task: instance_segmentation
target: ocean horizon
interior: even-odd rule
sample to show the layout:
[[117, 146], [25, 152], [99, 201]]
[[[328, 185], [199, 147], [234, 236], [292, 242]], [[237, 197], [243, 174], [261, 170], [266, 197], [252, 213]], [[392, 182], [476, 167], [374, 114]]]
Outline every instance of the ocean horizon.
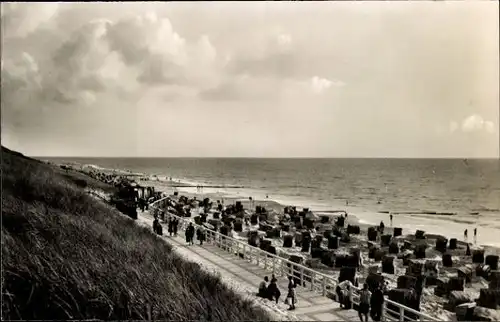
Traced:
[[26, 155], [29, 157], [37, 159], [58, 160], [66, 159], [71, 160], [77, 159], [81, 160], [86, 159], [264, 159], [262, 160], [271, 159], [293, 159], [316, 160], [334, 160], [338, 159], [341, 160], [345, 159], [354, 160], [358, 159], [367, 160], [433, 160], [487, 160], [500, 161], [500, 157], [433, 157], [306, 157], [302, 156], [298, 157], [243, 157], [217, 156], [208, 157], [180, 156], [173, 156], [167, 157], [161, 156], [142, 156], [138, 157], [126, 156], [115, 156], [111, 157], [103, 156], [46, 156]]

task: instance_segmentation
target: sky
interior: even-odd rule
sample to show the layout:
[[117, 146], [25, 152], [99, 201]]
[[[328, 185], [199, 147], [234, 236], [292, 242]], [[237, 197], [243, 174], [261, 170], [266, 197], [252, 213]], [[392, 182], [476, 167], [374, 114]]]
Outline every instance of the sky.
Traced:
[[47, 3], [2, 3], [1, 122], [1, 141], [4, 146], [31, 156], [156, 157], [360, 157], [449, 158], [499, 157], [499, 5], [497, 1], [343, 2], [255, 2]]

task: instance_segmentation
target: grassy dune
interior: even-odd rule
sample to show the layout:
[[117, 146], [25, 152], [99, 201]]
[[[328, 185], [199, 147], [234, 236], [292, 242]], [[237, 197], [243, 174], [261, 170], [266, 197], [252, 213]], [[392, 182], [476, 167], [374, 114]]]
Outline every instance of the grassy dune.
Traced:
[[88, 196], [84, 191], [85, 187], [107, 190], [111, 192], [113, 188], [74, 171], [67, 171], [26, 157], [2, 147], [2, 319], [149, 319], [185, 320], [270, 320], [269, 316], [263, 311], [237, 295], [223, 284], [220, 279], [205, 272], [197, 265], [183, 260], [173, 252], [169, 245], [161, 241], [147, 229], [138, 227], [133, 221], [121, 215], [113, 208]]

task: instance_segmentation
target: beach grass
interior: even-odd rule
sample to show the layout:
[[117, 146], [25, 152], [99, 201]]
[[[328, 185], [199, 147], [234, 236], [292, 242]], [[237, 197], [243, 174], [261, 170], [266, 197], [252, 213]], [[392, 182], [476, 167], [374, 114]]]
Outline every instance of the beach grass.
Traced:
[[185, 261], [173, 251], [170, 245], [158, 239], [149, 229], [140, 227], [108, 205], [89, 196], [84, 189], [99, 189], [111, 192], [114, 188], [75, 171], [66, 170], [31, 159], [2, 147], [2, 319], [43, 319], [52, 320], [81, 319], [144, 320], [151, 319], [174, 320], [271, 320], [266, 312], [238, 295], [221, 282], [220, 278], [202, 270], [198, 264]]

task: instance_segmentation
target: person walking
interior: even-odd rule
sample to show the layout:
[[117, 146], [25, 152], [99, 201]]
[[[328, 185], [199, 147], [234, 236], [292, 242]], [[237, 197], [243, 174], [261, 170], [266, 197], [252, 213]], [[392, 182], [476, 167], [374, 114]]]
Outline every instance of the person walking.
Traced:
[[289, 276], [288, 292], [286, 300], [288, 302], [289, 306], [288, 310], [295, 310], [296, 294], [295, 290], [296, 286], [292, 276]]
[[200, 226], [197, 231], [197, 238], [200, 243], [200, 246], [202, 246], [205, 239], [205, 232], [202, 226]]
[[392, 228], [393, 224], [393, 215], [394, 214], [390, 213], [390, 225]]
[[474, 228], [474, 244], [477, 244], [477, 228]]
[[168, 232], [170, 236], [171, 237], [173, 233], [173, 225], [174, 219], [170, 217], [168, 219]]
[[185, 234], [186, 242], [191, 245], [194, 245], [193, 239], [194, 237], [194, 227], [192, 223], [190, 223], [186, 229]]
[[157, 217], [155, 215], [155, 219], [154, 219], [152, 227], [154, 232], [157, 234], [158, 234], [158, 229], [159, 221]]
[[173, 232], [175, 237], [177, 237], [178, 233], [178, 226], [179, 222], [177, 218], [172, 219], [174, 220], [173, 223]]
[[345, 280], [337, 285], [336, 292], [338, 296], [338, 300], [341, 308], [345, 308], [346, 309], [350, 308], [349, 295], [349, 289], [352, 285], [352, 284], [349, 280]]
[[464, 232], [464, 241], [467, 242], [468, 240], [468, 229], [465, 229]]
[[276, 303], [277, 304], [279, 300], [281, 293], [277, 285], [276, 280], [274, 280], [272, 279], [269, 285], [267, 290], [268, 294], [268, 299], [272, 301], [273, 300], [275, 299]]
[[[370, 307], [371, 293], [368, 289], [368, 284], [364, 283], [363, 288], [360, 292], [360, 301], [358, 315], [361, 321], [364, 322], [368, 322], [368, 315], [370, 311]], [[363, 321], [363, 317], [364, 315], [365, 319]]]
[[372, 320], [375, 321], [379, 321], [381, 320], [383, 304], [384, 304], [384, 295], [382, 290], [381, 285], [378, 285], [376, 289], [374, 291], [371, 296], [370, 303], [371, 309], [370, 311]]

